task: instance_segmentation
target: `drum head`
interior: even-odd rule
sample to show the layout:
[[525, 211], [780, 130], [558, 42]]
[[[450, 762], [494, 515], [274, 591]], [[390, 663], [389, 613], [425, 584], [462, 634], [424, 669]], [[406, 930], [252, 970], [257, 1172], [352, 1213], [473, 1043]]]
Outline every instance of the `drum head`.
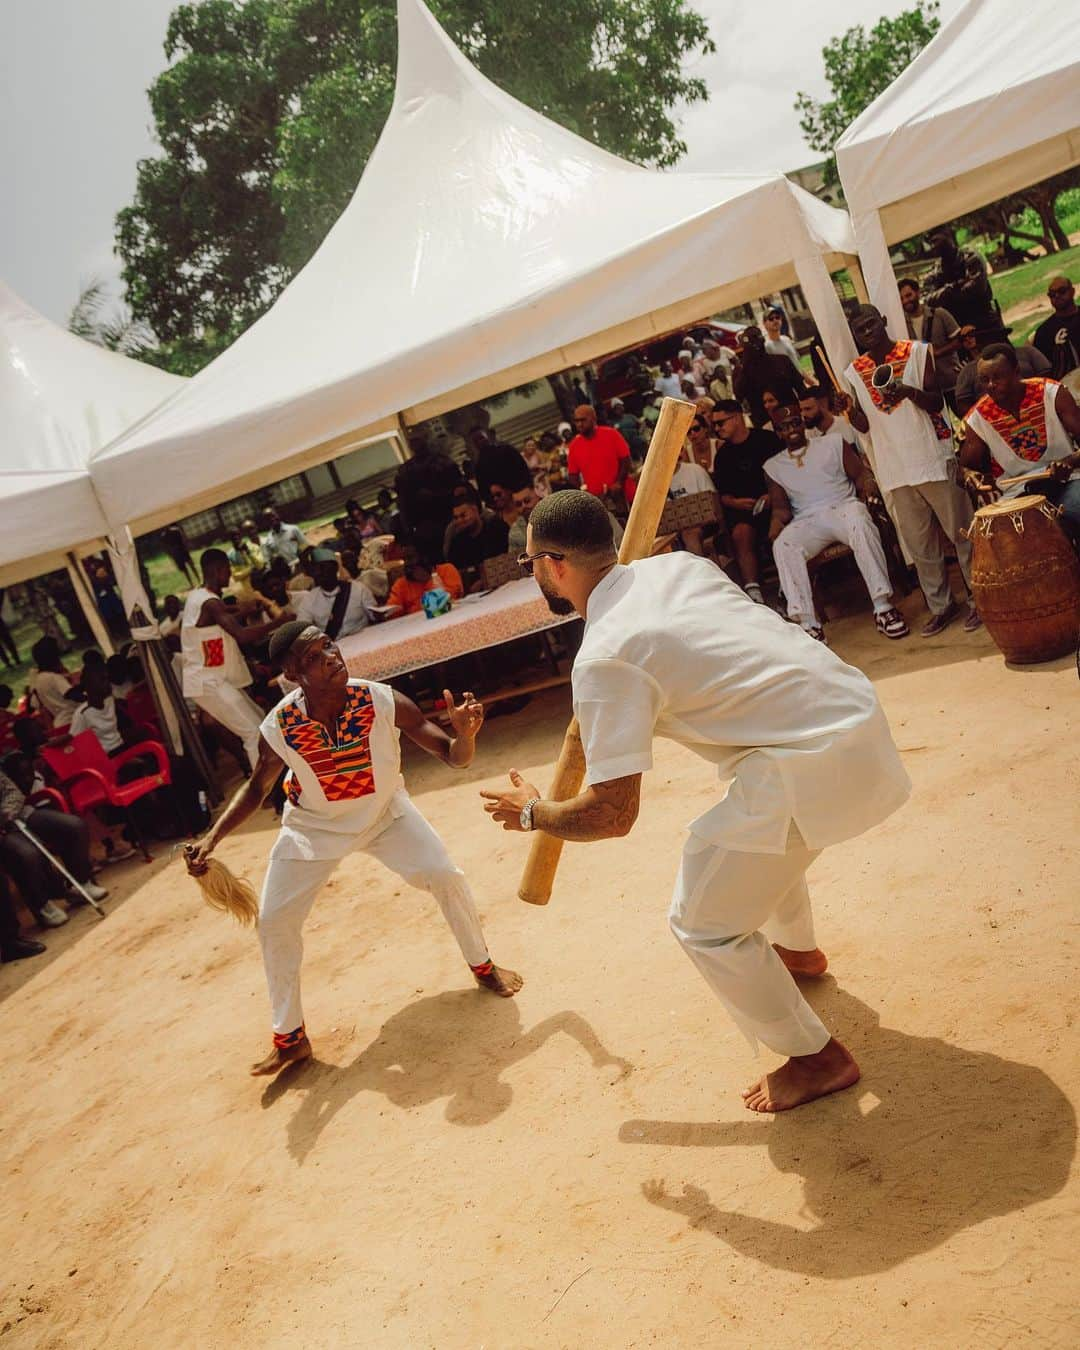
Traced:
[[1011, 499], [1003, 499], [989, 504], [979, 509], [974, 513], [978, 517], [984, 518], [1002, 515], [1010, 515], [1039, 508], [1047, 503], [1047, 498], [1040, 494], [1033, 494]]

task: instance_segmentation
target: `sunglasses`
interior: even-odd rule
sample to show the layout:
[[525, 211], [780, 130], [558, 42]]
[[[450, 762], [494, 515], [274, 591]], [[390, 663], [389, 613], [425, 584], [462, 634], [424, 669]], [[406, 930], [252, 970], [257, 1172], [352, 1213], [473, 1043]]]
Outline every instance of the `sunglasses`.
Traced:
[[517, 563], [526, 576], [532, 576], [535, 561], [544, 558], [560, 561], [564, 560], [566, 556], [564, 553], [546, 550], [542, 550], [532, 554], [524, 553], [518, 556]]
[[1071, 288], [1068, 284], [1049, 288], [1047, 294], [1051, 297], [1061, 295], [1063, 296], [1067, 294]]

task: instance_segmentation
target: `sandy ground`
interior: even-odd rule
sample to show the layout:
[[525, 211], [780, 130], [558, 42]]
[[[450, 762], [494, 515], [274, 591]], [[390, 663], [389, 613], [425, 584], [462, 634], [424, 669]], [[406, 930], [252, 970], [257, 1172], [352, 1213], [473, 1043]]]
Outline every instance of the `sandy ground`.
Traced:
[[[428, 761], [408, 766], [414, 794], [475, 882], [495, 956], [527, 976], [520, 998], [503, 1003], [473, 990], [433, 905], [360, 858], [340, 866], [307, 928], [306, 1007], [318, 1061], [268, 1086], [245, 1075], [269, 1039], [264, 991], [253, 938], [204, 908], [177, 861], [123, 866], [105, 923], [79, 913], [40, 960], [3, 968], [3, 1344], [49, 1347], [185, 1347], [978, 1346], [1074, 1346], [1080, 1342], [1076, 1151], [1077, 1039], [1076, 670], [1070, 660], [1031, 670], [1007, 669], [984, 633], [886, 645], [860, 615], [829, 626], [834, 646], [875, 678], [917, 790], [905, 810], [875, 833], [824, 854], [810, 874], [821, 938], [833, 965], [810, 997], [864, 1064], [857, 1089], [785, 1116], [753, 1118], [737, 1095], [756, 1070], [751, 1054], [667, 931], [665, 917], [683, 827], [715, 794], [706, 768], [683, 750], [660, 743], [638, 827], [627, 840], [567, 848], [554, 903], [539, 911], [514, 899], [525, 841], [493, 830], [475, 794], [514, 763], [546, 783], [566, 717], [562, 690], [487, 728], [477, 765], [460, 776]], [[273, 827], [268, 815], [222, 854], [260, 878]]]

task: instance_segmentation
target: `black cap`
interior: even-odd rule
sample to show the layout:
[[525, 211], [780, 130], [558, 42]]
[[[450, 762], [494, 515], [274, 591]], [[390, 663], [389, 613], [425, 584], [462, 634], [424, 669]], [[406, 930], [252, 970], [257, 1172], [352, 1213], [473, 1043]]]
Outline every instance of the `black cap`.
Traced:
[[295, 642], [305, 631], [315, 626], [304, 620], [292, 620], [275, 630], [269, 639], [268, 652], [270, 660], [274, 662], [283, 661]]

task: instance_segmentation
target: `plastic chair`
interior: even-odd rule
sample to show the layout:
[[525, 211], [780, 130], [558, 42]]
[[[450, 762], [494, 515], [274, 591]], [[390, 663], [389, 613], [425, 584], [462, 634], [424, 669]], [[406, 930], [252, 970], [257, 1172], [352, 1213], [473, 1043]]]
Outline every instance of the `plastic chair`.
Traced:
[[51, 806], [66, 814], [72, 814], [70, 805], [64, 795], [57, 787], [44, 787], [28, 795], [28, 802], [35, 807], [47, 807]]
[[[72, 738], [62, 747], [42, 747], [41, 754], [66, 791], [74, 811], [82, 815], [102, 805], [111, 805], [122, 810], [145, 860], [150, 861], [151, 855], [130, 811], [131, 806], [142, 797], [171, 783], [171, 771], [166, 751], [158, 741], [146, 740], [126, 748], [114, 757], [108, 757], [94, 731], [87, 730]], [[141, 755], [152, 755], [157, 765], [157, 772], [123, 783], [118, 782], [118, 775], [123, 766]]]

